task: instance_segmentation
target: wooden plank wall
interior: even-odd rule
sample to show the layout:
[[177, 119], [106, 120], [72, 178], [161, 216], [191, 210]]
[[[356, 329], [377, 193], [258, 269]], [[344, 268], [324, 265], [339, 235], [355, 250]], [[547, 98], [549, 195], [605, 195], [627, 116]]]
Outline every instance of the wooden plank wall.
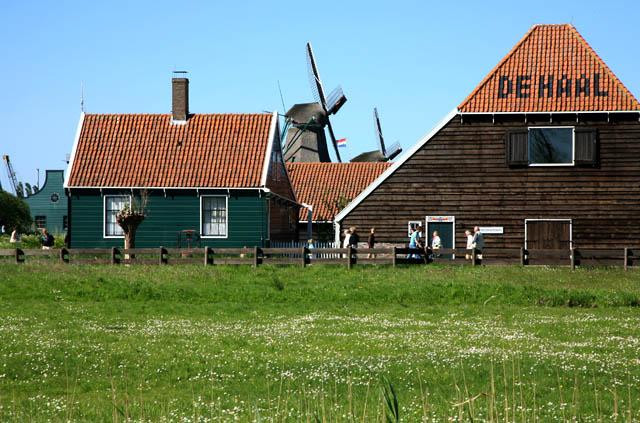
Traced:
[[[576, 248], [617, 247], [635, 243], [640, 239], [640, 125], [638, 113], [630, 114], [600, 114], [580, 115], [577, 123], [575, 115], [554, 115], [551, 123], [549, 115], [528, 116], [526, 124], [524, 116], [495, 116], [495, 123], [490, 116], [456, 116], [436, 135], [344, 219], [341, 226], [376, 227], [378, 242], [406, 243], [407, 220], [424, 220], [426, 215], [452, 215], [456, 217], [456, 244], [458, 248], [465, 246], [464, 230], [475, 226], [504, 226], [504, 235], [485, 235], [487, 247], [514, 248], [524, 246], [524, 220], [540, 218], [573, 218], [573, 241]], [[575, 167], [532, 167], [511, 169], [505, 163], [505, 135], [508, 130], [525, 129], [529, 126], [569, 126], [598, 128], [600, 163], [597, 168]]]

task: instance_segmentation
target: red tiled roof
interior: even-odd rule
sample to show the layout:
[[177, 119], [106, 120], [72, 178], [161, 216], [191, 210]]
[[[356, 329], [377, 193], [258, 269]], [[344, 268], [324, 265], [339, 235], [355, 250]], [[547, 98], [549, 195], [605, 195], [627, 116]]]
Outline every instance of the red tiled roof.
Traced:
[[260, 185], [273, 114], [195, 114], [184, 124], [173, 124], [171, 114], [88, 114], [84, 117], [72, 160], [68, 186], [75, 187], [259, 187]]
[[[632, 111], [640, 110], [640, 104], [572, 25], [535, 25], [529, 31], [459, 106], [459, 111], [464, 113], [491, 112]], [[551, 90], [541, 87], [541, 80], [546, 85], [550, 79], [553, 85]], [[558, 93], [559, 86], [566, 87], [570, 84], [569, 93], [564, 92]]]
[[[338, 205], [344, 207], [392, 164], [388, 162], [367, 162], [333, 163], [301, 162], [297, 163], [287, 163], [287, 168], [298, 202], [313, 205], [313, 221], [332, 221], [335, 215], [339, 212]], [[300, 220], [307, 221], [307, 210], [301, 207]]]

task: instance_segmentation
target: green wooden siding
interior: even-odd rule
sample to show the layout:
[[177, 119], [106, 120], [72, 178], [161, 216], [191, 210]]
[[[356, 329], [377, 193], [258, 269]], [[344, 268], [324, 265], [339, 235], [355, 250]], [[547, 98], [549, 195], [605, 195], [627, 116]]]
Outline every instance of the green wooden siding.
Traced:
[[[178, 234], [181, 230], [194, 229], [200, 233], [200, 198], [194, 190], [167, 190], [166, 197], [162, 191], [154, 191], [150, 192], [146, 218], [138, 229], [136, 236], [136, 247], [177, 247]], [[231, 190], [228, 201], [228, 214], [227, 239], [202, 239], [201, 246], [226, 247], [264, 246], [267, 236], [267, 220], [266, 199], [256, 190]], [[103, 194], [97, 190], [79, 190], [71, 189], [71, 248], [96, 248], [116, 246], [122, 246], [124, 241], [120, 238], [104, 238], [103, 233], [103, 199], [105, 195], [129, 195], [131, 191], [103, 190]], [[227, 191], [211, 190], [200, 190], [199, 195], [227, 195]]]
[[[64, 170], [47, 170], [44, 184], [39, 192], [26, 198], [25, 200], [29, 206], [32, 218], [35, 220], [35, 216], [46, 216], [46, 228], [53, 234], [62, 234], [66, 231], [63, 228], [63, 220], [68, 211], [68, 203], [63, 186], [64, 180]], [[57, 194], [58, 201], [52, 201], [52, 194]]]

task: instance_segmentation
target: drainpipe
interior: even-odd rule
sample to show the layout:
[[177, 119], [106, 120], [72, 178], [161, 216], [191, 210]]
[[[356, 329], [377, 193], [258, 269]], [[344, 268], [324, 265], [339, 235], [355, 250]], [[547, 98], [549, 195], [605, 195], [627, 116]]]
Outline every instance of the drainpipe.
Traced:
[[303, 204], [301, 205], [307, 209], [307, 235], [306, 239], [312, 239], [313, 237], [312, 230], [313, 210], [313, 206], [305, 203], [301, 203]]
[[340, 240], [341, 226], [339, 221], [334, 221], [334, 241], [337, 248], [340, 248]]

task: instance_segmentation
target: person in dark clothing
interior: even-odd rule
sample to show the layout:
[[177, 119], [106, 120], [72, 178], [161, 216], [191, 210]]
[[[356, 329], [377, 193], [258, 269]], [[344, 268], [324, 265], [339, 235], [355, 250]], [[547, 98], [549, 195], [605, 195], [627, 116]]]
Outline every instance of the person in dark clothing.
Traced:
[[349, 244], [352, 248], [357, 249], [358, 247], [359, 240], [359, 236], [356, 231], [358, 229], [355, 227], [351, 227], [350, 230], [351, 235], [349, 239]]
[[54, 245], [55, 238], [48, 232], [46, 228], [42, 230], [42, 235], [40, 241], [41, 241], [42, 249], [51, 249]]
[[[369, 249], [375, 248], [375, 228], [371, 228], [370, 233], [367, 240], [367, 244]], [[368, 256], [368, 258], [375, 258], [375, 254], [371, 254], [371, 252]]]

